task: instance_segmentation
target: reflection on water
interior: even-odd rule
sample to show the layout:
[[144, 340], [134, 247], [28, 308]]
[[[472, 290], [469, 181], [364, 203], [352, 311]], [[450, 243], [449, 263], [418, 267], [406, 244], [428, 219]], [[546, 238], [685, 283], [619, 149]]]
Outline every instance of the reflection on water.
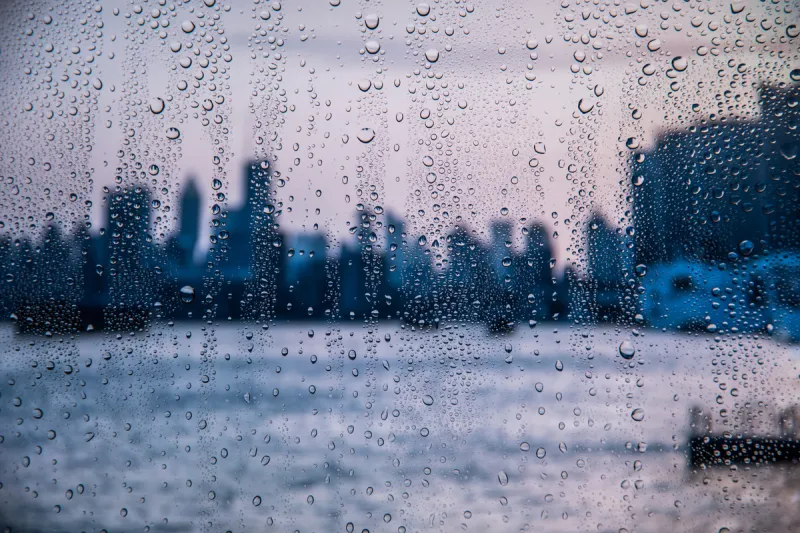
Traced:
[[779, 413], [798, 399], [797, 349], [753, 335], [722, 339], [707, 335], [642, 331], [636, 336], [616, 330], [562, 326], [521, 331], [502, 337], [468, 325], [421, 332], [390, 324], [368, 327], [349, 324], [276, 326], [266, 331], [254, 326], [179, 324], [133, 335], [95, 334], [74, 339], [30, 337], [2, 331], [3, 360], [0, 388], [0, 522], [14, 531], [234, 531], [257, 530], [292, 531], [621, 531], [693, 531], [744, 530], [771, 522], [772, 530], [797, 528], [800, 476], [793, 465], [737, 465], [694, 472], [689, 466], [687, 448], [693, 407], [709, 413], [713, 433], [778, 435]]

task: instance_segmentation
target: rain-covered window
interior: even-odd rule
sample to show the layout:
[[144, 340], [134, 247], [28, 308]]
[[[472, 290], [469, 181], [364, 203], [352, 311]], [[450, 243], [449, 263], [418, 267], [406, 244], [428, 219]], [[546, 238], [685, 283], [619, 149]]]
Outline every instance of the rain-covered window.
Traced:
[[719, 533], [798, 531], [800, 507], [800, 7], [795, 0], [472, 0], [7, 0], [0, 3], [0, 523], [3, 532], [386, 532], [523, 531], [617, 533], [679, 531]]

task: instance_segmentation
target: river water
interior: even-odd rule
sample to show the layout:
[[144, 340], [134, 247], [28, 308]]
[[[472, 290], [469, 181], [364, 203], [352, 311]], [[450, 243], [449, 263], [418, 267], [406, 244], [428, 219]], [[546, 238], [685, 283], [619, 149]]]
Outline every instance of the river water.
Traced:
[[[455, 325], [416, 332], [398, 325], [323, 324], [259, 325], [178, 323], [131, 334], [94, 333], [72, 338], [21, 337], [8, 328], [0, 332], [3, 353], [0, 368], [0, 524], [14, 531], [365, 531], [682, 531], [797, 530], [800, 519], [800, 472], [792, 465], [745, 465], [697, 471], [687, 465], [690, 408], [701, 407], [711, 416], [715, 433], [774, 435], [778, 430], [777, 412], [800, 399], [797, 347], [759, 336], [723, 337], [683, 332], [637, 331], [554, 323], [501, 335], [470, 325]], [[621, 358], [619, 345], [627, 339], [636, 347], [632, 360]]]

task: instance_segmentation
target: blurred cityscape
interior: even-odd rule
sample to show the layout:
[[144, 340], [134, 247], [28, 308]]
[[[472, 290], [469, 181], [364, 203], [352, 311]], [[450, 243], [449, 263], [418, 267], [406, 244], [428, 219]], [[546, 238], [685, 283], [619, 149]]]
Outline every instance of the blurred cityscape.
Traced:
[[705, 121], [680, 132], [665, 132], [647, 152], [639, 149], [637, 139], [629, 139], [631, 179], [626, 198], [628, 214], [620, 227], [596, 215], [589, 218], [578, 254], [586, 260], [556, 271], [550, 238], [543, 224], [534, 223], [522, 229], [523, 246], [516, 246], [511, 223], [494, 222], [487, 244], [470, 227], [459, 227], [441, 241], [407, 233], [402, 219], [361, 209], [351, 229], [352, 240], [332, 248], [322, 231], [289, 234], [280, 228], [281, 203], [273, 187], [269, 162], [253, 162], [244, 169], [246, 199], [240, 210], [214, 211], [212, 245], [206, 259], [197, 259], [201, 212], [205, 204], [192, 179], [181, 193], [178, 230], [163, 243], [152, 235], [152, 198], [147, 186], [118, 189], [107, 196], [107, 228], [64, 235], [51, 223], [40, 237], [4, 234], [0, 241], [0, 269], [7, 286], [0, 296], [0, 311], [28, 332], [55, 333], [100, 329], [124, 330], [143, 327], [153, 320], [247, 320], [265, 323], [281, 319], [330, 320], [398, 319], [424, 327], [448, 320], [484, 323], [496, 331], [558, 319], [643, 323], [662, 328], [684, 328], [712, 331], [768, 331], [779, 328], [793, 338], [800, 335], [800, 170], [797, 157], [798, 86], [761, 87], [761, 115], [748, 122]]

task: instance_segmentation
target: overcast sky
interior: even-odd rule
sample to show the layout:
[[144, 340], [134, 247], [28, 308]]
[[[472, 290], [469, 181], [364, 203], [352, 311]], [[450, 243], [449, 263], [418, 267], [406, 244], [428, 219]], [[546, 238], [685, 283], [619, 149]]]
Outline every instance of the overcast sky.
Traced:
[[[482, 232], [496, 218], [507, 218], [517, 229], [536, 219], [558, 234], [558, 256], [566, 257], [573, 225], [565, 226], [565, 219], [598, 210], [617, 225], [625, 211], [627, 138], [636, 137], [643, 148], [664, 128], [682, 126], [719, 112], [714, 97], [733, 87], [743, 118], [752, 107], [752, 83], [787, 79], [791, 60], [766, 62], [774, 51], [792, 51], [785, 27], [797, 19], [796, 13], [775, 13], [758, 1], [732, 7], [730, 3], [616, 4], [532, 2], [442, 2], [420, 7], [417, 2], [341, 2], [335, 7], [322, 0], [266, 4], [191, 1], [173, 8], [150, 1], [138, 5], [103, 0], [101, 12], [87, 11], [92, 21], [101, 20], [100, 55], [91, 63], [92, 77], [101, 79], [91, 152], [93, 219], [103, 225], [102, 186], [112, 185], [120, 148], [129, 131], [123, 118], [132, 109], [142, 114], [138, 148], [146, 169], [152, 160], [172, 172], [163, 205], [173, 204], [186, 178], [193, 176], [207, 201], [204, 229], [211, 218], [214, 141], [200, 121], [222, 110], [231, 137], [227, 147], [229, 179], [222, 187], [234, 208], [242, 202], [242, 166], [263, 147], [278, 159], [273, 168], [288, 180], [278, 193], [285, 206], [281, 224], [290, 231], [312, 231], [315, 223], [331, 237], [345, 236], [356, 205], [373, 185], [378, 199], [368, 202], [410, 219], [412, 232], [443, 233], [458, 220]], [[70, 31], [82, 29], [81, 14], [38, 9], [33, 19], [18, 7], [5, 5], [4, 34], [17, 37], [21, 30], [8, 20], [20, 19], [33, 30], [27, 48], [6, 39], [0, 57], [6, 72], [4, 93], [14, 92], [16, 109], [6, 112], [6, 137], [26, 128], [39, 128], [37, 119], [18, 110], [27, 103], [22, 87], [39, 87], [43, 74], [27, 75], [25, 56], [51, 43], [67, 57], [74, 44]], [[204, 30], [221, 52], [222, 36], [206, 25], [217, 13], [231, 61], [218, 63], [228, 69], [229, 79], [212, 93], [225, 99], [213, 112], [194, 118], [196, 98], [182, 99], [177, 81], [196, 71], [203, 54], [192, 56], [190, 44], [205, 52]], [[128, 20], [145, 42], [134, 52], [147, 62], [137, 67], [138, 95], [123, 96], [132, 47], [125, 37]], [[165, 133], [170, 126], [180, 129], [180, 158], [172, 164], [156, 160], [170, 142]], [[253, 73], [273, 67], [281, 73], [271, 88], [257, 86]], [[283, 43], [274, 50], [253, 44], [260, 29]], [[157, 116], [144, 117], [149, 101], [164, 98], [167, 110]], [[271, 119], [268, 107], [279, 98], [286, 107], [278, 123]], [[20, 172], [21, 159], [2, 161], [5, 176]], [[22, 153], [36, 147], [17, 140], [3, 144]], [[357, 140], [363, 128], [371, 128], [376, 135], [368, 145]], [[685, 70], [677, 72], [671, 63], [677, 55], [686, 58]], [[25, 209], [54, 209], [32, 199]], [[190, 70], [179, 66], [183, 57], [195, 58]], [[681, 84], [676, 97], [668, 98], [672, 81]], [[585, 115], [578, 110], [581, 99], [594, 110]], [[186, 34], [182, 25], [190, 20], [196, 29]], [[432, 64], [425, 56], [432, 49], [439, 58]], [[58, 177], [81, 186], [81, 177]], [[184, 43], [178, 54], [169, 49], [174, 42]], [[426, 177], [432, 170], [440, 175], [432, 184]], [[61, 40], [49, 31], [60, 23]], [[374, 55], [364, 50], [377, 44], [381, 50]], [[21, 203], [7, 195], [19, 215]], [[367, 80], [372, 86], [366, 93], [358, 87]], [[163, 44], [157, 31], [168, 34]]]

